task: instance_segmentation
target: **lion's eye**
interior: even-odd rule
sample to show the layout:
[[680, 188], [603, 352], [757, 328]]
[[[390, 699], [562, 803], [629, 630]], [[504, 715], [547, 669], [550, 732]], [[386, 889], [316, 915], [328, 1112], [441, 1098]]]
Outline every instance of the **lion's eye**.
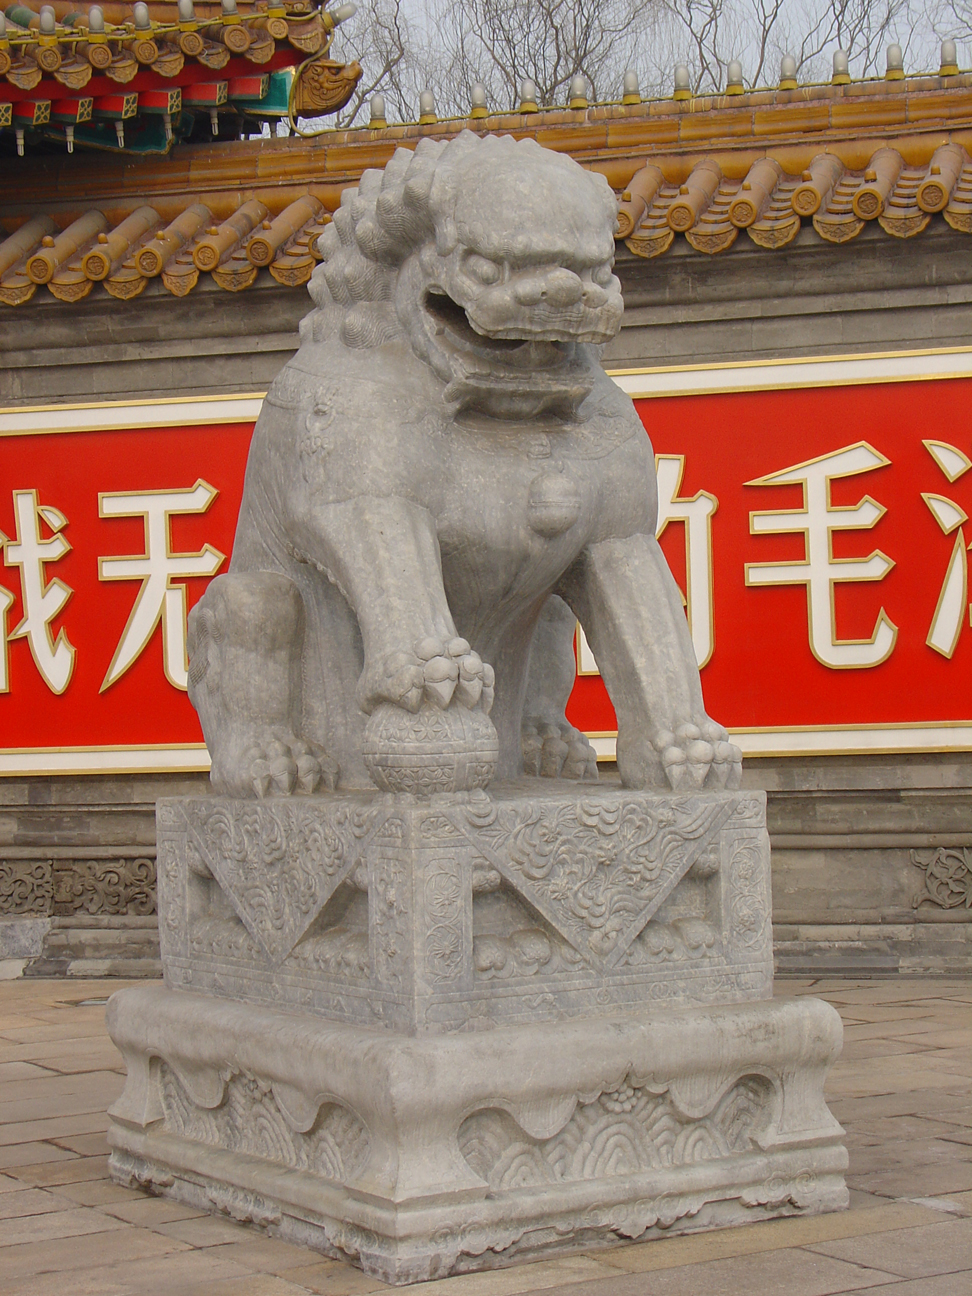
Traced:
[[498, 282], [500, 275], [500, 269], [495, 263], [484, 257], [471, 253], [466, 258], [464, 269], [470, 274], [484, 284], [490, 285]]

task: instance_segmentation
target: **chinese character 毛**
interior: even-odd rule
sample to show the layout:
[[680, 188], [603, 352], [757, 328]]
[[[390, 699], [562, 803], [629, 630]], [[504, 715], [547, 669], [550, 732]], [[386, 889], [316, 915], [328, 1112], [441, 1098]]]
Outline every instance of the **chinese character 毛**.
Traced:
[[833, 590], [838, 583], [883, 580], [895, 563], [878, 549], [865, 558], [833, 558], [833, 534], [838, 530], [871, 529], [887, 511], [867, 495], [855, 506], [839, 506], [832, 504], [830, 483], [833, 479], [870, 471], [890, 462], [865, 442], [861, 442], [748, 482], [749, 486], [797, 484], [803, 488], [803, 506], [798, 509], [750, 512], [750, 529], [753, 534], [803, 533], [806, 558], [795, 562], [765, 562], [745, 564], [747, 585], [806, 584], [807, 590], [810, 648], [817, 660], [834, 669], [874, 667], [884, 661], [894, 649], [898, 630], [881, 607], [870, 639], [854, 640], [838, 639]]

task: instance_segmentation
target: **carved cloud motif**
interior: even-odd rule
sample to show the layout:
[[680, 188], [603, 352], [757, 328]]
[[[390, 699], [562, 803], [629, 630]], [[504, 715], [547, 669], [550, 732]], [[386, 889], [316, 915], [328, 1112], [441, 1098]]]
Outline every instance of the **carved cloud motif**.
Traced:
[[189, 831], [203, 861], [231, 901], [243, 923], [274, 965], [285, 959], [349, 873], [361, 861], [363, 844], [374, 822], [374, 815], [345, 806], [325, 817], [299, 801], [279, 801], [272, 804], [246, 801], [186, 804]]
[[626, 1175], [725, 1158], [752, 1149], [774, 1114], [774, 1086], [762, 1075], [743, 1075], [727, 1088], [721, 1098], [691, 1118], [680, 1111], [667, 1088], [639, 1084], [629, 1075], [617, 1089], [577, 1103], [570, 1117], [554, 1135], [525, 1137], [514, 1118], [497, 1108], [479, 1111], [466, 1119], [459, 1131], [459, 1147], [469, 1166], [495, 1191]]
[[462, 829], [478, 851], [591, 965], [602, 970], [614, 967], [660, 906], [719, 831], [732, 811], [732, 801], [690, 796], [654, 800], [622, 796], [559, 804], [542, 801], [497, 807], [480, 801], [468, 805]]

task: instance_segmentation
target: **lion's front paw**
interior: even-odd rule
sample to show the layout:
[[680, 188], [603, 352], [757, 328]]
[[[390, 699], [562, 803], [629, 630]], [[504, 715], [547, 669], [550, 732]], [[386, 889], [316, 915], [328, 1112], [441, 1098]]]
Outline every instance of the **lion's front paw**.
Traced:
[[336, 785], [338, 766], [319, 746], [297, 738], [274, 738], [264, 743], [255, 742], [244, 752], [237, 780], [248, 795], [252, 793], [262, 799], [272, 795], [311, 794], [321, 785], [333, 791]]
[[652, 737], [652, 744], [659, 755], [668, 781], [673, 790], [684, 788], [736, 788], [740, 785], [742, 754], [738, 747], [729, 742], [727, 731], [704, 715], [699, 723], [687, 722], [679, 725], [675, 731], [659, 730]]
[[521, 732], [524, 768], [527, 775], [588, 781], [597, 780], [597, 759], [594, 750], [583, 734], [565, 721], [545, 721], [537, 716], [524, 720]]
[[487, 715], [492, 706], [494, 691], [494, 672], [471, 648], [467, 641], [458, 637], [446, 642], [432, 636], [417, 640], [411, 652], [396, 652], [387, 656], [377, 672], [365, 672], [360, 688], [362, 708], [369, 713], [381, 702], [390, 702], [416, 714], [426, 698], [443, 710], [454, 702], [471, 710], [479, 705]]

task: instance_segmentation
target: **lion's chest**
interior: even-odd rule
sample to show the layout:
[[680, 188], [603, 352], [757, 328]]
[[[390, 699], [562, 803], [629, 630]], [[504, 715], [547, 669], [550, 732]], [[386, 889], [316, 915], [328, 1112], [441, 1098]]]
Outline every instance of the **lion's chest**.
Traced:
[[[481, 604], [518, 592], [529, 598], [558, 579], [613, 512], [617, 501], [607, 486], [615, 470], [611, 458], [577, 457], [568, 437], [527, 433], [522, 438], [505, 437], [485, 446], [475, 438], [456, 437], [441, 457], [441, 467], [425, 498], [435, 520], [447, 584], [460, 587], [449, 594]], [[637, 481], [629, 479], [633, 491]]]
[[282, 416], [275, 436], [268, 431], [265, 468], [283, 489], [274, 491], [304, 539], [311, 543], [319, 510], [359, 497], [404, 499], [428, 512], [436, 530], [450, 599], [468, 599], [472, 606], [503, 602], [513, 593], [549, 589], [587, 544], [610, 534], [628, 534], [647, 525], [651, 452], [630, 403], [617, 396], [572, 425], [534, 420], [520, 425], [485, 419], [478, 425], [448, 418], [425, 391], [366, 380], [341, 387], [332, 407], [321, 400], [295, 420]]
[[482, 542], [490, 552], [507, 548], [522, 552], [523, 557], [540, 551], [550, 542], [558, 542], [572, 532], [583, 531], [593, 515], [598, 483], [589, 472], [580, 471], [564, 457], [460, 454], [453, 455], [454, 470], [438, 482], [430, 500], [442, 542], [462, 541]]

